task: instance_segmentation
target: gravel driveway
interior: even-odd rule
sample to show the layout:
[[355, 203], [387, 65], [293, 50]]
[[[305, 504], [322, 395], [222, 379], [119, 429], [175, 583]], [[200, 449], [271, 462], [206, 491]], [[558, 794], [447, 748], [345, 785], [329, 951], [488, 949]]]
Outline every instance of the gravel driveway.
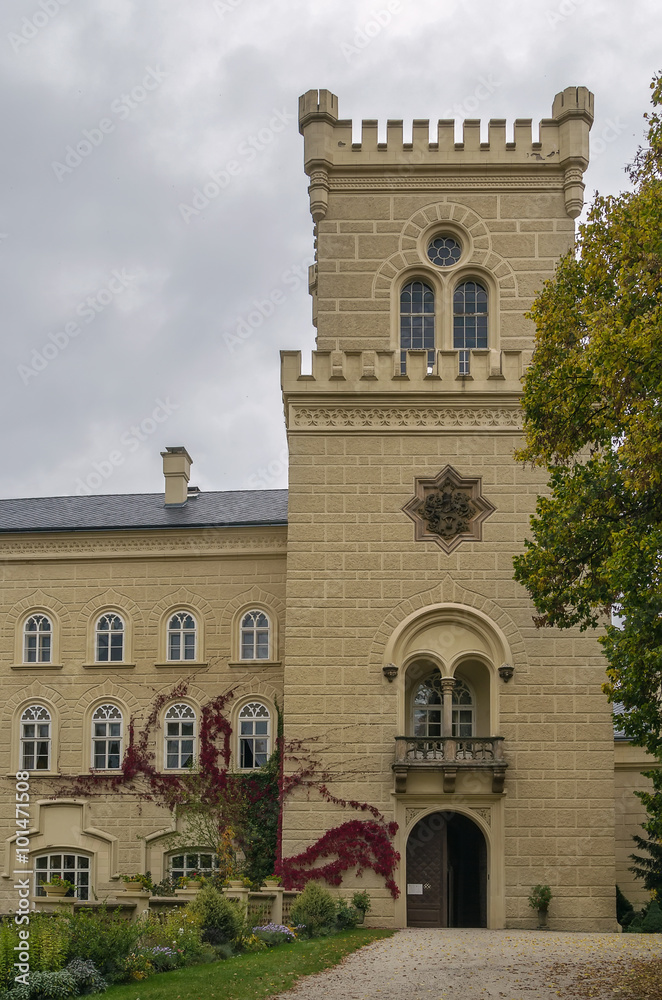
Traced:
[[[662, 957], [662, 935], [589, 934], [508, 930], [448, 929], [405, 929], [388, 939], [374, 943], [347, 957], [340, 966], [304, 979], [291, 991], [278, 995], [278, 1000], [429, 1000], [488, 1000], [558, 1000], [562, 988], [588, 967], [619, 964], [629, 957]], [[599, 1000], [611, 1000], [612, 991], [607, 987]]]

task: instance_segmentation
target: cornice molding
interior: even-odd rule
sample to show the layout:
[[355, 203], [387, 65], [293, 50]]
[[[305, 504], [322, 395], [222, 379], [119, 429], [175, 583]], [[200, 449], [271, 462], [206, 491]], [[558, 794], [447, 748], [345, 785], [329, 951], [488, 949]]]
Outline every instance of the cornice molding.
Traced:
[[0, 538], [0, 561], [33, 557], [44, 559], [119, 559], [162, 558], [173, 559], [200, 558], [231, 555], [286, 555], [287, 541], [285, 533], [280, 537], [273, 534], [258, 533], [224, 539], [217, 537], [221, 529], [210, 529], [187, 537], [173, 537], [165, 533], [153, 538], [129, 538], [120, 533], [104, 532], [104, 537], [97, 539], [76, 537], [75, 533], [63, 532], [61, 538], [51, 535], [47, 537], [31, 535], [24, 537], [16, 535]]
[[496, 174], [456, 175], [439, 173], [424, 175], [406, 173], [404, 167], [402, 173], [393, 175], [375, 174], [371, 176], [351, 177], [330, 174], [328, 180], [331, 191], [353, 190], [402, 189], [410, 190], [415, 189], [451, 190], [502, 189], [517, 191], [523, 189], [544, 189], [564, 191], [564, 175], [561, 171], [555, 176], [550, 177], [537, 174], [514, 174], [504, 175]]
[[476, 428], [522, 430], [522, 411], [518, 405], [506, 405], [442, 406], [430, 404], [426, 405], [357, 405], [311, 406], [291, 404], [292, 428], [303, 430], [360, 428], [378, 431], [387, 428], [412, 431], [429, 430], [433, 431], [465, 429], [472, 430]]

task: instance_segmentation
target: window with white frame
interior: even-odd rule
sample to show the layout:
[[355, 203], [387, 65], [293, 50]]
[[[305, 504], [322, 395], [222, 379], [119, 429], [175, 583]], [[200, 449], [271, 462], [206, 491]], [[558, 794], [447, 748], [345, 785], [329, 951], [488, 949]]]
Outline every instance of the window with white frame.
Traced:
[[40, 614], [33, 614], [26, 621], [24, 627], [23, 659], [25, 663], [50, 663], [52, 659], [52, 623], [46, 615]]
[[239, 765], [241, 769], [258, 769], [267, 763], [270, 753], [270, 727], [271, 719], [269, 710], [264, 704], [257, 702], [250, 702], [242, 707], [239, 713]]
[[469, 738], [474, 735], [474, 728], [475, 706], [474, 697], [468, 685], [463, 681], [456, 678], [452, 694], [452, 737]]
[[488, 294], [486, 288], [477, 281], [471, 280], [460, 284], [455, 288], [453, 296], [453, 346], [459, 353], [459, 375], [469, 375], [471, 349], [488, 349]]
[[167, 638], [167, 660], [172, 661], [196, 660], [197, 630], [195, 618], [188, 611], [180, 611], [172, 615], [168, 623]]
[[23, 712], [21, 718], [20, 754], [21, 764], [21, 769], [30, 771], [37, 770], [50, 770], [51, 748], [51, 716], [49, 712], [44, 706], [36, 704], [28, 706]]
[[270, 659], [270, 624], [269, 619], [265, 613], [258, 609], [254, 609], [243, 615], [241, 623], [241, 659]]
[[440, 671], [436, 671], [418, 685], [414, 693], [413, 702], [413, 721], [414, 737], [438, 738], [442, 737], [442, 710], [443, 704], [441, 678]]
[[115, 613], [106, 613], [97, 620], [95, 631], [95, 662], [122, 662], [124, 658], [125, 625], [121, 617]]
[[97, 707], [93, 714], [92, 721], [92, 768], [103, 770], [110, 770], [119, 769], [122, 761], [123, 717], [119, 708], [113, 704], [104, 704]]
[[47, 894], [42, 884], [57, 876], [74, 884], [76, 888], [68, 892], [66, 896], [74, 896], [78, 899], [83, 900], [89, 899], [90, 885], [90, 857], [73, 853], [56, 853], [35, 857], [35, 895], [43, 897]]
[[182, 769], [193, 766], [195, 751], [195, 732], [196, 714], [192, 707], [184, 703], [177, 703], [168, 708], [165, 714], [165, 768], [170, 769]]
[[169, 857], [168, 862], [168, 872], [171, 879], [175, 881], [183, 876], [190, 877], [193, 873], [210, 876], [219, 868], [218, 855], [208, 850], [202, 850], [176, 854]]

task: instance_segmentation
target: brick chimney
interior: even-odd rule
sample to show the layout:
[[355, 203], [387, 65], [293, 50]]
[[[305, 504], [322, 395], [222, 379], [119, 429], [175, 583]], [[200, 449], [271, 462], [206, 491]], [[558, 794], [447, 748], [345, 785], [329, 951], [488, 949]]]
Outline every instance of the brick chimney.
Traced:
[[165, 506], [183, 506], [187, 502], [190, 471], [192, 460], [184, 446], [175, 446], [167, 447], [165, 451], [160, 453], [163, 459], [163, 469], [165, 480]]

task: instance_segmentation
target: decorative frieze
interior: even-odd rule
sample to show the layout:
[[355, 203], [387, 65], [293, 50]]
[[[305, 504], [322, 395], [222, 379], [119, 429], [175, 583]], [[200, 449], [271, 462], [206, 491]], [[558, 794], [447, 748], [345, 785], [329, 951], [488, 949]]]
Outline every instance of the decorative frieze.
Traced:
[[518, 405], [488, 406], [475, 405], [471, 406], [405, 405], [368, 405], [302, 406], [294, 404], [291, 410], [293, 426], [299, 429], [330, 429], [361, 428], [377, 430], [385, 428], [410, 429], [414, 430], [427, 429], [435, 431], [446, 429], [504, 428], [520, 430], [522, 426], [522, 411]]

